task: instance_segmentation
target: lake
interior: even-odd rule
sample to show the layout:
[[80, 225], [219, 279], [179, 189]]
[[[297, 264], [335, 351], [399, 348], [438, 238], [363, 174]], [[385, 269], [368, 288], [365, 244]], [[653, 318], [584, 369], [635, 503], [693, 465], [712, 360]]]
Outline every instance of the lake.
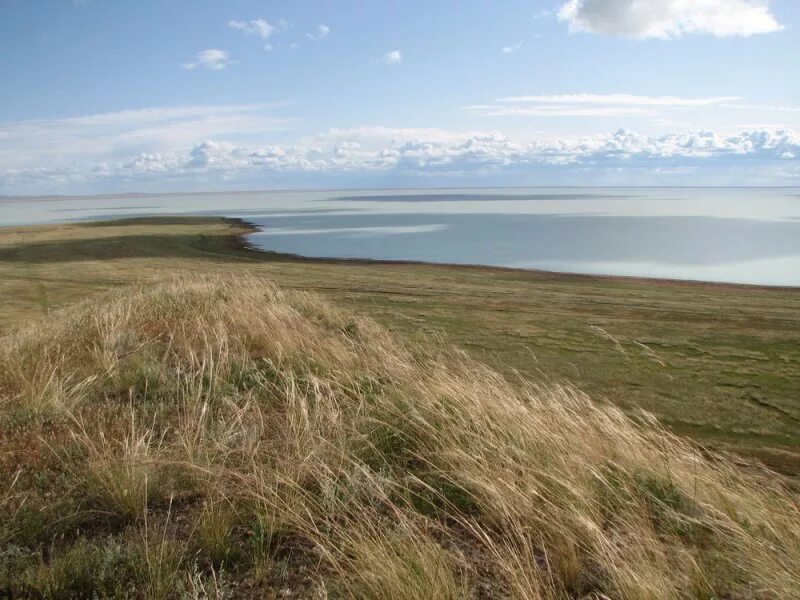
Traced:
[[261, 228], [249, 240], [262, 249], [319, 257], [364, 258], [489, 265], [580, 273], [639, 276], [774, 285], [800, 286], [800, 188], [507, 188], [481, 189], [226, 192], [220, 193], [0, 199], [0, 225], [29, 225], [149, 215], [214, 215], [243, 218]]

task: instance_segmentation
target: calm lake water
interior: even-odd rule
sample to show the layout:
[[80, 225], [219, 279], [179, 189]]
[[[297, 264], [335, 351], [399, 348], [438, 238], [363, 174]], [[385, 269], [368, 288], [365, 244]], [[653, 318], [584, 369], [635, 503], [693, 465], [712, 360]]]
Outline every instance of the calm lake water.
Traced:
[[260, 248], [309, 256], [409, 260], [502, 266], [582, 273], [657, 277], [760, 284], [800, 286], [800, 188], [554, 188], [500, 189], [313, 191], [279, 191], [238, 193], [143, 195], [64, 198], [0, 199], [0, 225], [38, 224], [150, 215], [217, 215], [244, 218], [262, 229], [250, 238]]

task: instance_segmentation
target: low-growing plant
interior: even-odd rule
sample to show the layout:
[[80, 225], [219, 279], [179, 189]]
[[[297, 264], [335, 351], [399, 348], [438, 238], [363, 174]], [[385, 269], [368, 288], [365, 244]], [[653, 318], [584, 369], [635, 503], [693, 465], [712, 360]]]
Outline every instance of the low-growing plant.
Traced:
[[213, 501], [206, 502], [195, 524], [192, 539], [201, 557], [205, 558], [213, 565], [217, 566], [224, 565], [229, 559], [235, 559], [239, 549], [231, 542], [232, 531], [235, 520], [235, 515], [233, 507], [223, 500]]
[[128, 549], [117, 540], [112, 538], [89, 541], [80, 537], [75, 543], [63, 549], [50, 548], [46, 562], [42, 552], [26, 552], [18, 548], [12, 558], [13, 547], [8, 548], [0, 557], [0, 595], [7, 594], [11, 597], [37, 597], [50, 599], [71, 598], [126, 598], [133, 594], [133, 581], [136, 558]]
[[181, 587], [184, 581], [181, 575], [181, 569], [186, 557], [186, 550], [184, 544], [175, 537], [175, 532], [171, 525], [171, 505], [161, 527], [154, 526], [146, 517], [144, 520], [139, 549], [140, 555], [137, 564], [137, 578], [144, 592], [144, 596], [149, 600], [165, 600], [176, 597], [181, 591]]

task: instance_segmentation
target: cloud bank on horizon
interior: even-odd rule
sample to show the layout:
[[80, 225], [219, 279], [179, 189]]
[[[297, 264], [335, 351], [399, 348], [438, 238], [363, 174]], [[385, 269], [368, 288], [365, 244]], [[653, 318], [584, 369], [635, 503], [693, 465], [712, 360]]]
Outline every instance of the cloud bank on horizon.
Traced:
[[[140, 109], [105, 93], [90, 95], [78, 86], [96, 85], [97, 72], [63, 79], [62, 99], [76, 98], [71, 111], [59, 115], [58, 98], [29, 101], [36, 89], [36, 60], [27, 75], [14, 71], [3, 96], [19, 101], [17, 110], [0, 108], [0, 195], [25, 195], [281, 187], [453, 185], [800, 185], [800, 85], [788, 75], [794, 70], [790, 51], [800, 46], [786, 31], [800, 11], [794, 3], [757, 0], [560, 0], [538, 13], [519, 14], [525, 3], [502, 8], [467, 3], [462, 23], [454, 14], [442, 39], [413, 35], [413, 14], [397, 13], [386, 23], [373, 19], [374, 33], [349, 25], [359, 11], [356, 4], [345, 22], [321, 10], [306, 20], [241, 13], [220, 21], [215, 10], [205, 16], [209, 47], [190, 53], [195, 37], [173, 40], [152, 52], [179, 56], [170, 75], [168, 62], [151, 63], [157, 83], [131, 65], [129, 78], [152, 93]], [[486, 14], [495, 19], [494, 30], [506, 29], [506, 43], [492, 39], [482, 48], [468, 34]], [[76, 26], [85, 26], [81, 15], [100, 6], [86, 2], [72, 7]], [[24, 10], [0, 22], [26, 26]], [[756, 47], [749, 45], [753, 35], [773, 41]], [[86, 113], [85, 104], [102, 109]]]
[[[242, 186], [268, 187], [272, 181], [291, 186], [366, 183], [468, 185], [481, 180], [519, 185], [570, 183], [577, 172], [590, 184], [625, 184], [674, 183], [674, 178], [705, 174], [703, 184], [800, 184], [800, 135], [791, 129], [743, 131], [725, 135], [711, 131], [687, 131], [648, 136], [621, 129], [607, 134], [568, 137], [524, 139], [490, 131], [456, 132], [433, 128], [364, 127], [328, 130], [285, 144], [260, 144], [225, 141], [258, 131], [265, 137], [287, 126], [286, 121], [273, 115], [276, 107], [265, 105], [182, 107], [100, 115], [55, 121], [38, 121], [0, 126], [0, 135], [14, 151], [0, 150], [0, 161], [7, 166], [0, 176], [0, 190], [23, 194], [95, 191], [196, 189], [198, 182], [215, 189]], [[671, 98], [658, 101], [680, 105], [694, 105], [687, 99]], [[25, 156], [37, 156], [39, 164], [31, 165]], [[195, 143], [197, 135], [208, 138]]]

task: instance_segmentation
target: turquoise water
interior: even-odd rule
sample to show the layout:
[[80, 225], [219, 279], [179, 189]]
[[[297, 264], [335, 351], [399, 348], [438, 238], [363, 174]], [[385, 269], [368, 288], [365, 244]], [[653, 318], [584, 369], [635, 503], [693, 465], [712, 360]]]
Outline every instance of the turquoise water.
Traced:
[[261, 228], [250, 240], [263, 249], [312, 256], [406, 260], [489, 265], [583, 273], [639, 276], [776, 285], [800, 286], [800, 188], [533, 188], [529, 189], [471, 189], [332, 191], [282, 191], [234, 193], [146, 195], [64, 198], [0, 199], [0, 223], [4, 225], [37, 224], [149, 215], [217, 215], [244, 218]]

